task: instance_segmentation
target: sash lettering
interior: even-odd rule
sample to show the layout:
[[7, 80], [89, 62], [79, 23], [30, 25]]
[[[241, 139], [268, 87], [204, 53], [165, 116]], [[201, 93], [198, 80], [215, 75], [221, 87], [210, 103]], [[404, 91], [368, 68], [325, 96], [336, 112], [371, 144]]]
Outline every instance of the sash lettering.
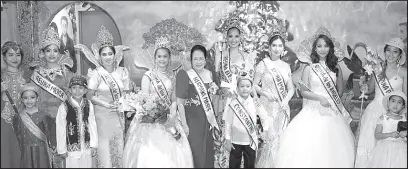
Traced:
[[48, 140], [46, 136], [43, 132], [32, 120], [28, 115], [26, 112], [21, 112], [23, 113], [19, 113], [19, 115], [23, 123], [28, 130], [34, 135], [41, 140], [44, 141], [46, 147], [49, 160], [50, 166], [52, 166], [52, 156], [53, 156], [51, 151], [48, 145]]
[[[282, 100], [286, 97], [288, 92], [286, 88], [286, 84], [283, 77], [280, 73], [276, 68], [269, 66], [273, 64], [272, 63], [268, 64], [266, 62], [270, 61], [268, 60], [264, 60], [264, 62], [263, 62], [268, 70], [268, 71], [272, 77], [272, 78], [274, 82], [276, 90], [277, 89], [279, 96], [279, 101], [282, 102]], [[285, 117], [284, 128], [290, 119], [289, 116], [289, 112], [285, 109], [283, 110], [282, 110], [285, 116]]]
[[[348, 123], [351, 123], [352, 120], [349, 113], [345, 108], [337, 91], [335, 87], [335, 84], [333, 80], [328, 73], [321, 65], [317, 63], [318, 64], [312, 64], [311, 67], [313, 71], [314, 71], [321, 81], [325, 88], [328, 94], [330, 95], [331, 99], [335, 105], [332, 105], [332, 106], [337, 108], [337, 110], [341, 113]], [[333, 103], [331, 102], [330, 102], [331, 104]]]
[[171, 102], [170, 97], [164, 84], [161, 80], [156, 74], [151, 71], [150, 71], [145, 74], [149, 77], [149, 78], [156, 91], [159, 96], [166, 104], [169, 108], [171, 106]]
[[393, 89], [388, 79], [388, 78], [385, 77], [381, 79], [379, 76], [381, 74], [378, 72], [374, 72], [374, 75], [377, 83], [383, 95], [384, 95], [393, 91]]
[[210, 98], [208, 94], [205, 86], [203, 81], [202, 80], [195, 71], [196, 70], [191, 69], [187, 71], [187, 73], [188, 75], [197, 92], [201, 102], [201, 104], [205, 112], [207, 119], [211, 126], [210, 125], [210, 130], [213, 126], [214, 127], [218, 130], [219, 130], [218, 124], [217, 124], [215, 116], [213, 107], [212, 106]]
[[221, 65], [222, 71], [223, 72], [227, 82], [230, 83], [231, 83], [232, 79], [232, 75], [233, 75], [232, 71], [230, 69], [230, 56], [227, 56], [221, 55], [222, 63]]
[[[99, 74], [108, 86], [109, 86], [114, 103], [115, 102], [119, 102], [119, 100], [122, 95], [122, 93], [119, 87], [119, 86], [113, 77], [102, 67], [98, 67], [97, 70]], [[122, 129], [124, 130], [125, 124], [124, 126], [125, 121], [124, 112], [118, 112], [118, 115]]]
[[62, 89], [55, 85], [47, 79], [39, 74], [37, 71], [34, 71], [33, 76], [32, 74], [31, 78], [33, 81], [35, 83], [46, 91], [63, 101], [64, 101], [67, 99], [67, 95], [66, 94]]
[[243, 106], [239, 101], [238, 99], [233, 99], [235, 100], [231, 101], [230, 105], [229, 105], [236, 115], [241, 122], [245, 127], [247, 131], [250, 136], [251, 140], [250, 147], [255, 150], [257, 149], [257, 131], [254, 123], [252, 119], [246, 110]]

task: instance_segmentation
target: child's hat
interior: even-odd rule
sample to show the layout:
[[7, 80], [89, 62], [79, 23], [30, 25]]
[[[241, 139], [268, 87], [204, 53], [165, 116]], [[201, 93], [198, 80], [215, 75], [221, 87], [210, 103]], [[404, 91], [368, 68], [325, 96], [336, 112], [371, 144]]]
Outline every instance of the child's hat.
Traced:
[[240, 75], [237, 75], [237, 85], [241, 82], [239, 81], [245, 80], [249, 80], [252, 84], [253, 80], [252, 76], [250, 76], [250, 73], [244, 71], [238, 74]]
[[20, 93], [20, 98], [24, 92], [27, 91], [32, 91], [36, 92], [37, 95], [41, 94], [40, 93], [40, 91], [37, 85], [31, 82], [29, 83], [24, 84], [22, 89]]
[[83, 86], [87, 88], [87, 78], [81, 75], [77, 75], [73, 76], [70, 80], [69, 87], [72, 87], [74, 85], [78, 85]]
[[388, 108], [388, 102], [391, 96], [399, 96], [403, 98], [403, 99], [406, 107], [407, 103], [407, 98], [405, 94], [401, 91], [395, 91], [391, 92], [387, 94], [383, 97], [382, 103], [384, 108], [387, 110]]

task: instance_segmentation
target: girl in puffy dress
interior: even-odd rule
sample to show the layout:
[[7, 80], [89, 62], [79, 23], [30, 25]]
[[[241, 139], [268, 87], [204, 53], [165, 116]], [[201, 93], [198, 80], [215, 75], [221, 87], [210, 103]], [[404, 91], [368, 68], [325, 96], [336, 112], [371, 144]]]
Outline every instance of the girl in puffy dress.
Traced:
[[406, 139], [407, 131], [397, 132], [397, 126], [399, 121], [406, 121], [406, 114], [401, 114], [407, 103], [407, 99], [405, 94], [400, 91], [395, 91], [388, 94], [383, 98], [382, 103], [383, 107], [387, 109], [387, 113], [381, 116], [377, 121], [377, 125], [375, 131], [374, 137], [378, 141], [372, 153], [369, 163], [368, 168], [407, 168], [407, 144]]
[[314, 70], [319, 66], [332, 80], [335, 84], [335, 89], [340, 95], [342, 92], [343, 82], [341, 70], [338, 64], [338, 60], [334, 52], [334, 44], [333, 39], [325, 28], [320, 28], [315, 35], [310, 40], [309, 44], [313, 44], [310, 57], [312, 61], [311, 65], [306, 66], [303, 72], [302, 80], [305, 86], [302, 90], [303, 102], [303, 108], [296, 117], [295, 117], [284, 131], [280, 140], [280, 146], [276, 162], [276, 168], [318, 168], [322, 167], [327, 168], [332, 168], [345, 167], [350, 168], [354, 166], [354, 137], [349, 124], [343, 116], [344, 111], [339, 112], [318, 75]]
[[[381, 102], [383, 97], [386, 92], [395, 91], [403, 91], [405, 94], [407, 91], [407, 69], [401, 66], [405, 61], [406, 58], [405, 53], [403, 50], [404, 45], [402, 41], [398, 38], [393, 38], [386, 43], [383, 51], [385, 56], [385, 68], [379, 67], [378, 71], [374, 71], [371, 80], [368, 85], [363, 85], [360, 90], [364, 91], [368, 94], [374, 92], [375, 92], [375, 97], [365, 110], [361, 120], [361, 124], [359, 132], [355, 167], [360, 168], [366, 168], [368, 165], [370, 157], [375, 146], [377, 141], [373, 136], [378, 118], [386, 113], [386, 110], [382, 107]], [[379, 80], [388, 81], [389, 87], [390, 85], [390, 90], [383, 90], [379, 84]], [[379, 78], [374, 77], [378, 74]]]
[[[123, 158], [123, 167], [128, 168], [194, 168], [192, 155], [189, 142], [185, 133], [178, 119], [179, 119], [178, 114], [176, 114], [176, 104], [172, 104], [169, 117], [167, 124], [155, 123], [150, 123], [144, 122], [140, 116], [136, 115], [133, 119], [128, 130], [127, 135]], [[175, 79], [174, 74], [167, 69], [170, 63], [170, 55], [171, 53], [165, 41], [156, 42], [156, 48], [154, 57], [156, 68], [146, 72], [142, 79], [141, 86], [142, 92], [146, 93], [153, 94], [157, 97], [162, 97], [158, 94], [158, 90], [157, 83], [153, 83], [153, 80], [164, 85], [166, 96], [170, 101], [175, 99], [174, 91]], [[173, 133], [170, 132], [169, 127], [175, 126], [177, 132]]]

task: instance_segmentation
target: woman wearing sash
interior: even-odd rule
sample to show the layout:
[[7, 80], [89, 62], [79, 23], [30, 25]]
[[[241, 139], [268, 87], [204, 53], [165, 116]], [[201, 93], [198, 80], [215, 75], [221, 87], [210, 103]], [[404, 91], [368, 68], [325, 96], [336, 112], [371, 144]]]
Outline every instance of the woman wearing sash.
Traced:
[[119, 67], [119, 64], [123, 57], [123, 50], [129, 48], [121, 45], [117, 46], [113, 46], [113, 35], [102, 25], [97, 35], [97, 43], [92, 44], [92, 52], [83, 44], [75, 45], [75, 48], [79, 49], [84, 53], [88, 60], [96, 66], [96, 69], [92, 70], [88, 70], [88, 89], [87, 97], [94, 105], [95, 117], [97, 126], [98, 138], [98, 145], [97, 166], [104, 168], [121, 167], [124, 144], [124, 133], [125, 121], [123, 112], [118, 109], [119, 98], [122, 96], [123, 92], [128, 92], [130, 82], [128, 70], [124, 67]]
[[283, 54], [285, 45], [284, 34], [284, 30], [282, 34], [278, 32], [269, 39], [269, 53], [270, 57], [264, 58], [256, 67], [254, 84], [262, 83], [262, 88], [258, 85], [255, 86], [257, 93], [261, 95], [260, 102], [268, 111], [268, 116], [272, 121], [270, 126], [262, 126], [269, 129], [263, 139], [264, 143], [260, 149], [259, 149], [256, 166], [258, 168], [272, 168], [275, 166], [275, 162], [279, 147], [279, 139], [282, 132], [288, 124], [290, 119], [290, 111], [288, 103], [294, 93], [294, 87], [291, 75], [291, 70], [288, 64], [280, 59]]
[[[21, 46], [15, 42], [8, 41], [2, 46], [1, 51], [2, 58], [1, 62], [3, 62], [8, 66], [1, 70], [1, 168], [19, 168], [20, 166], [21, 153], [17, 138], [12, 125], [14, 115], [15, 117], [18, 113], [17, 110], [21, 110], [22, 103], [19, 99], [19, 94], [22, 88], [26, 81], [23, 77], [23, 71], [19, 68], [22, 62], [23, 58], [23, 52]], [[11, 104], [13, 103], [17, 104], [14, 106]]]
[[[163, 124], [156, 122], [151, 123], [144, 120], [140, 117], [136, 115], [131, 124], [126, 137], [126, 141], [123, 159], [124, 162], [123, 167], [128, 168], [194, 168], [192, 155], [189, 143], [186, 135], [180, 123], [178, 114], [176, 114], [176, 107], [174, 87], [175, 81], [175, 75], [168, 68], [171, 62], [171, 53], [169, 43], [166, 37], [161, 37], [156, 40], [154, 57], [155, 63], [155, 68], [152, 69], [144, 74], [141, 84], [141, 92], [152, 94], [162, 99], [170, 108], [170, 115], [167, 116], [167, 121]], [[172, 133], [170, 129], [175, 126], [176, 130]]]
[[361, 86], [361, 90], [368, 94], [375, 92], [375, 97], [365, 110], [361, 120], [361, 125], [358, 143], [356, 161], [355, 167], [360, 168], [364, 168], [368, 167], [370, 157], [377, 141], [373, 136], [375, 131], [376, 123], [380, 116], [384, 115], [386, 112], [381, 103], [382, 99], [384, 95], [393, 91], [403, 91], [406, 95], [407, 91], [407, 68], [400, 66], [405, 63], [406, 58], [405, 53], [403, 50], [404, 44], [400, 38], [394, 38], [385, 43], [383, 50], [385, 57], [384, 69], [379, 65], [374, 71], [371, 80], [368, 85]]
[[46, 28], [42, 34], [42, 40], [40, 46], [41, 47], [39, 55], [40, 60], [31, 64], [35, 69], [30, 79], [39, 87], [41, 91], [39, 94], [39, 111], [47, 113], [45, 122], [47, 127], [45, 131], [50, 145], [54, 153], [53, 158], [53, 168], [65, 168], [64, 164], [65, 160], [61, 157], [57, 155], [56, 148], [56, 127], [55, 123], [59, 105], [66, 100], [68, 92], [68, 83], [73, 74], [67, 67], [73, 67], [73, 62], [69, 56], [69, 52], [65, 50], [65, 54], [61, 55], [59, 50], [60, 42], [57, 32], [50, 28]]
[[219, 123], [221, 128], [221, 132], [217, 134], [218, 138], [215, 142], [215, 166], [222, 168], [228, 168], [228, 164], [229, 152], [224, 150], [225, 138], [225, 134], [223, 134], [224, 128], [224, 122], [222, 119], [226, 105], [227, 98], [230, 98], [237, 93], [235, 93], [236, 88], [233, 84], [236, 79], [235, 77], [241, 72], [248, 72], [253, 79], [255, 57], [252, 57], [247, 53], [243, 51], [243, 47], [241, 41], [244, 31], [243, 32], [239, 19], [233, 18], [226, 22], [225, 27], [225, 35], [226, 43], [220, 42], [216, 44], [215, 60], [214, 64], [217, 77], [220, 82], [220, 89], [218, 94], [213, 101], [218, 123]]
[[282, 133], [276, 163], [276, 168], [291, 168], [295, 167], [304, 168], [350, 168], [354, 166], [354, 137], [349, 125], [351, 119], [341, 102], [341, 94], [343, 90], [343, 78], [340, 67], [337, 63], [338, 59], [335, 54], [335, 51], [340, 44], [332, 38], [326, 28], [322, 27], [317, 30], [315, 35], [300, 44], [313, 44], [311, 49], [306, 46], [306, 53], [311, 53], [308, 61], [309, 65], [305, 67], [302, 76], [302, 81], [303, 87], [301, 93], [303, 97], [303, 108]]
[[13, 125], [22, 151], [21, 166], [23, 168], [51, 168], [51, 158], [49, 158], [52, 154], [49, 150], [47, 137], [44, 131], [46, 127], [44, 120], [45, 120], [46, 113], [39, 111], [37, 105], [39, 98], [39, 90], [36, 84], [31, 83], [27, 83], [23, 88], [20, 94], [21, 96], [21, 100], [24, 104], [24, 108], [18, 115], [13, 117]]
[[[176, 93], [178, 108], [183, 128], [188, 138], [192, 151], [195, 168], [214, 168], [214, 145], [213, 130], [219, 130], [218, 124], [217, 124], [208, 89], [213, 89], [217, 87], [213, 81], [212, 73], [204, 67], [206, 63], [206, 48], [200, 45], [196, 45], [191, 49], [191, 53], [190, 57], [193, 68], [187, 71], [183, 70], [179, 71], [176, 77]], [[211, 93], [211, 95], [215, 93]]]

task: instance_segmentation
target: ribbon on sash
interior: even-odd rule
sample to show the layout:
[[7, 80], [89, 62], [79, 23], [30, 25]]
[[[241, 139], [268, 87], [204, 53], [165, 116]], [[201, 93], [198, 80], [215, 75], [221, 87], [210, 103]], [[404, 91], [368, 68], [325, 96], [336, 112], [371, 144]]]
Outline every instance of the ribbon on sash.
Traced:
[[58, 98], [62, 101], [64, 101], [68, 98], [67, 95], [62, 89], [55, 85], [47, 79], [39, 74], [37, 71], [34, 71], [33, 76], [32, 74], [31, 78], [33, 81], [35, 83], [46, 91]]
[[[100, 67], [96, 68], [98, 72], [102, 78], [109, 87], [113, 100], [116, 103], [118, 103], [122, 95], [122, 93], [118, 84], [108, 71], [106, 71], [103, 67]], [[118, 111], [117, 113], [119, 118], [120, 124], [123, 130], [125, 129], [125, 119], [124, 112], [122, 112]]]
[[389, 93], [393, 91], [393, 89], [388, 79], [388, 78], [385, 77], [381, 79], [379, 76], [381, 74], [379, 73], [374, 72], [374, 76], [379, 87], [383, 95], [387, 95], [385, 94]]
[[191, 70], [186, 71], [189, 77], [197, 92], [201, 102], [201, 104], [205, 112], [207, 119], [210, 124], [210, 130], [213, 126], [214, 127], [218, 130], [219, 130], [219, 127], [216, 121], [216, 120], [213, 107], [211, 101], [211, 100], [208, 94], [205, 86], [203, 81], [202, 80], [198, 75], [194, 69], [189, 69]]
[[156, 91], [156, 92], [160, 98], [164, 101], [167, 106], [170, 107], [171, 105], [171, 101], [168, 93], [166, 88], [164, 84], [161, 80], [156, 74], [151, 71], [150, 71], [145, 74], [149, 77], [149, 78]]
[[336, 107], [339, 112], [341, 113], [348, 123], [349, 124], [351, 123], [352, 119], [350, 116], [349, 112], [347, 112], [335, 87], [335, 84], [333, 80], [328, 73], [322, 66], [320, 63], [315, 63], [317, 64], [311, 64], [311, 67], [312, 69], [316, 74], [317, 75], [324, 86], [328, 94], [330, 95], [332, 102], [329, 103], [332, 104], [334, 103], [336, 105], [332, 105], [332, 107]]
[[239, 101], [238, 99], [233, 99], [229, 105], [236, 115], [240, 121], [245, 127], [245, 128], [250, 136], [251, 140], [250, 147], [255, 150], [256, 150], [258, 146], [257, 143], [257, 132], [256, 127], [252, 119], [246, 110], [243, 106]]
[[[264, 60], [264, 62], [263, 62], [268, 70], [268, 71], [272, 77], [273, 81], [274, 81], [275, 87], [278, 92], [279, 96], [279, 102], [282, 103], [282, 100], [286, 97], [288, 92], [286, 88], [286, 84], [283, 77], [277, 69], [273, 67], [268, 66], [272, 64], [271, 62], [269, 65], [265, 62], [270, 60]], [[289, 114], [286, 109], [284, 109], [282, 110], [285, 116], [284, 124], [283, 127], [285, 127], [289, 121], [290, 119], [288, 114]]]
[[48, 145], [48, 141], [47, 137], [44, 133], [32, 120], [28, 115], [26, 112], [21, 112], [23, 113], [19, 113], [20, 118], [21, 118], [23, 123], [28, 130], [34, 135], [41, 140], [45, 142], [46, 147], [49, 160], [50, 166], [52, 166], [52, 157], [53, 155], [51, 150]]

